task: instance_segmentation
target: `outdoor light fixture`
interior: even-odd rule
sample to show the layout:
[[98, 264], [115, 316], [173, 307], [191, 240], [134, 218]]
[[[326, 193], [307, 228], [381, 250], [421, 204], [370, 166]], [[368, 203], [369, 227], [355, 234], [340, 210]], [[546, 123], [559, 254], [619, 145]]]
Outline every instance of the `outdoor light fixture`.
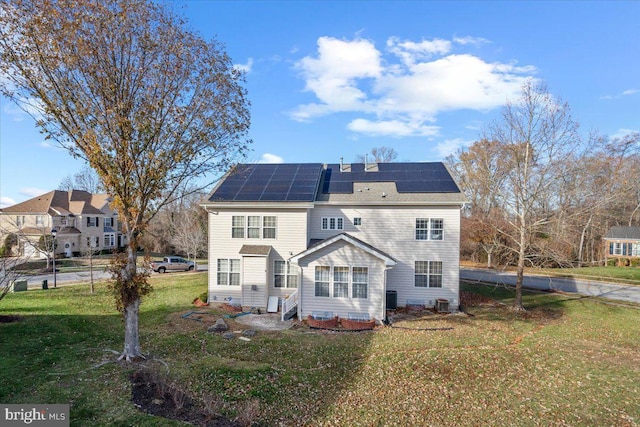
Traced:
[[54, 288], [58, 287], [57, 286], [56, 268], [55, 259], [55, 241], [57, 233], [57, 231], [55, 228], [51, 230], [51, 235], [53, 239], [52, 242], [52, 246], [53, 264], [53, 268]]

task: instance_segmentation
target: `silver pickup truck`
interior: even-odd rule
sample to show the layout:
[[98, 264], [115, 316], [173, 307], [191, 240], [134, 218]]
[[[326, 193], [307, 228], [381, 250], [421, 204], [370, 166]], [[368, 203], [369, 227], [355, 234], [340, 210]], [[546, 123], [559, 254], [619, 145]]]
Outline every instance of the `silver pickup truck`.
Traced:
[[164, 257], [162, 261], [154, 261], [150, 264], [153, 271], [161, 273], [165, 273], [167, 271], [190, 271], [195, 270], [196, 266], [194, 262], [185, 260], [184, 258], [175, 256], [169, 257]]

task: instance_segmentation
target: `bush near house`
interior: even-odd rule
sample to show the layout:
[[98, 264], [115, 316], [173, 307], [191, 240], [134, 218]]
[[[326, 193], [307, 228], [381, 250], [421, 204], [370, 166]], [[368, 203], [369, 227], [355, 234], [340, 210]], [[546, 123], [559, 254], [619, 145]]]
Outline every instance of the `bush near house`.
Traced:
[[[298, 326], [286, 331], [260, 331], [248, 341], [226, 338], [206, 331], [224, 312], [214, 307], [197, 309], [199, 315], [183, 316], [196, 310], [190, 302], [206, 289], [206, 275], [171, 276], [153, 278], [154, 291], [143, 301], [140, 318], [141, 343], [149, 358], [141, 364], [113, 363], [122, 344], [122, 320], [103, 284], [93, 296], [84, 285], [11, 294], [0, 304], [0, 316], [15, 316], [20, 320], [0, 324], [0, 401], [4, 403], [71, 403], [71, 425], [185, 425], [186, 420], [202, 426], [208, 420], [228, 421], [228, 425], [428, 425], [451, 426], [500, 425], [635, 425], [640, 419], [637, 390], [637, 362], [640, 358], [640, 343], [637, 338], [638, 308], [606, 304], [597, 299], [530, 293], [523, 295], [527, 312], [518, 315], [510, 310], [512, 291], [494, 287], [461, 287], [470, 316], [413, 313], [390, 326], [366, 332], [321, 332]], [[164, 417], [183, 416], [176, 421], [143, 413], [131, 401], [133, 391], [144, 388], [139, 384], [154, 384], [153, 393], [163, 392]], [[225, 319], [232, 331], [248, 328], [231, 317]], [[202, 418], [183, 418], [196, 411]]]

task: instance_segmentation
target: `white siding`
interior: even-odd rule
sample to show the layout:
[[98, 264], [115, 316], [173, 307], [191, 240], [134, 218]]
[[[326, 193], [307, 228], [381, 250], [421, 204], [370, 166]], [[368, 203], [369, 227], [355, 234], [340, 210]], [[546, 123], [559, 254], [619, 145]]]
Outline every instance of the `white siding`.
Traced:
[[[405, 306], [407, 299], [421, 299], [428, 305], [432, 305], [437, 298], [456, 299], [456, 305], [459, 293], [459, 251], [460, 229], [460, 206], [426, 207], [367, 207], [318, 205], [310, 213], [308, 231], [310, 239], [322, 239], [345, 232], [379, 249], [395, 259], [399, 263], [387, 273], [387, 289], [398, 291], [398, 305]], [[414, 286], [414, 261], [443, 261], [443, 288], [422, 288]], [[442, 218], [444, 222], [444, 239], [440, 241], [415, 240], [415, 218]], [[344, 217], [344, 230], [321, 230], [321, 221], [322, 217], [339, 217]], [[353, 222], [354, 217], [362, 218], [362, 225], [354, 227]]]
[[[241, 286], [217, 286], [217, 259], [243, 259], [239, 252], [243, 245], [265, 245], [273, 246], [267, 263], [265, 279], [269, 288], [269, 295], [285, 295], [291, 292], [273, 288], [272, 267], [273, 259], [287, 259], [292, 255], [300, 252], [306, 249], [308, 241], [307, 234], [307, 209], [220, 209], [215, 211], [209, 208], [209, 294], [212, 301], [220, 301], [230, 297], [240, 300], [242, 296]], [[236, 215], [251, 216], [256, 215], [277, 217], [276, 239], [231, 238], [232, 217]], [[241, 283], [245, 282], [244, 275], [248, 273], [244, 271], [241, 275]]]
[[266, 308], [267, 305], [268, 291], [266, 283], [267, 265], [268, 257], [246, 256], [242, 258], [242, 306]]
[[[381, 321], [384, 317], [383, 305], [384, 291], [384, 276], [385, 266], [382, 260], [344, 241], [339, 241], [301, 259], [299, 265], [302, 270], [301, 299], [301, 314], [303, 318], [309, 315], [314, 311], [327, 311], [336, 312], [339, 317], [346, 317], [350, 312], [369, 313], [370, 317]], [[315, 266], [369, 267], [368, 299], [349, 298], [315, 297]]]

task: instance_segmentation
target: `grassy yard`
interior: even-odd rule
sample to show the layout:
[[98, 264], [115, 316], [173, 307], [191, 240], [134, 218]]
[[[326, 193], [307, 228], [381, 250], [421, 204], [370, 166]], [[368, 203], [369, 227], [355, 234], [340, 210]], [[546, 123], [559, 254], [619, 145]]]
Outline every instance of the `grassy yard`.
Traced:
[[636, 267], [610, 267], [592, 267], [570, 268], [546, 269], [531, 269], [530, 272], [537, 273], [546, 274], [563, 277], [580, 278], [590, 280], [602, 280], [629, 284], [640, 285], [640, 268]]
[[[122, 345], [123, 324], [104, 286], [99, 286], [97, 294], [89, 295], [88, 286], [79, 285], [11, 294], [0, 303], [0, 315], [21, 315], [22, 321], [0, 324], [0, 403], [71, 403], [71, 425], [159, 426], [184, 424], [140, 412], [132, 403], [131, 373], [140, 369], [179, 388], [202, 407], [245, 425], [328, 426], [478, 426], [482, 425], [551, 426], [640, 426], [640, 341], [638, 337], [639, 309], [606, 304], [594, 299], [543, 294], [525, 294], [526, 313], [517, 315], [508, 309], [513, 294], [507, 289], [488, 287], [464, 288], [475, 293], [468, 315], [411, 315], [389, 327], [361, 333], [316, 332], [300, 326], [283, 332], [260, 332], [248, 342], [205, 333], [221, 313], [211, 308], [196, 321], [180, 317], [194, 309], [189, 303], [206, 288], [206, 275], [167, 275], [153, 279], [155, 291], [142, 303], [141, 341], [148, 360], [140, 364], [113, 363]], [[228, 318], [231, 331], [247, 328]]]

